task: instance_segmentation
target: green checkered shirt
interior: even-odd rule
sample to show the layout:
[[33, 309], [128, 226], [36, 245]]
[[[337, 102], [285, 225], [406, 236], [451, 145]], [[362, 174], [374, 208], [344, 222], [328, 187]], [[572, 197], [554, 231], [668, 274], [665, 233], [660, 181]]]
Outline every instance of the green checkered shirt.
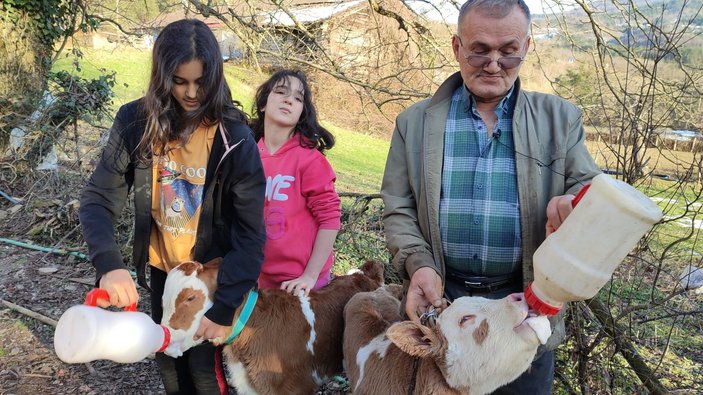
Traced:
[[475, 102], [464, 85], [454, 92], [445, 128], [444, 153], [439, 218], [441, 237], [445, 261], [448, 266], [462, 272], [473, 275], [500, 275], [520, 270], [522, 258], [522, 248], [519, 204], [512, 127], [512, 113], [516, 104], [512, 89], [496, 108], [498, 121], [493, 132], [501, 131], [499, 137], [489, 137], [486, 127], [475, 106]]

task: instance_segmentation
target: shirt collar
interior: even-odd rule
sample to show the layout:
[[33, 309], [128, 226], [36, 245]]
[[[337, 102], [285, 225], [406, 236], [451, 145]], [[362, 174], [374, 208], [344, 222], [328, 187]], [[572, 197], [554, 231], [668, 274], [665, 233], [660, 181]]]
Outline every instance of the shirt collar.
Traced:
[[[495, 111], [499, 118], [502, 116], [506, 116], [510, 115], [516, 101], [511, 99], [516, 95], [512, 94], [516, 91], [514, 83], [503, 99], [498, 104]], [[477, 117], [480, 117], [478, 112], [476, 108], [476, 103], [475, 99], [469, 89], [464, 84], [463, 94], [463, 98], [466, 105], [466, 109], [468, 113], [472, 114]]]

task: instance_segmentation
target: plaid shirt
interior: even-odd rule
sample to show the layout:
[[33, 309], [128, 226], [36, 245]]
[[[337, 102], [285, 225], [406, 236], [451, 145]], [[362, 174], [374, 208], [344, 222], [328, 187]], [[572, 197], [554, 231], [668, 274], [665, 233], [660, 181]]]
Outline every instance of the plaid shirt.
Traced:
[[446, 264], [453, 269], [472, 275], [499, 275], [521, 270], [522, 248], [520, 216], [512, 126], [512, 116], [515, 100], [512, 89], [496, 108], [497, 122], [493, 132], [500, 131], [499, 137], [489, 137], [486, 127], [476, 108], [474, 99], [465, 87], [461, 86], [454, 92], [445, 128], [444, 151], [439, 219], [442, 244]]

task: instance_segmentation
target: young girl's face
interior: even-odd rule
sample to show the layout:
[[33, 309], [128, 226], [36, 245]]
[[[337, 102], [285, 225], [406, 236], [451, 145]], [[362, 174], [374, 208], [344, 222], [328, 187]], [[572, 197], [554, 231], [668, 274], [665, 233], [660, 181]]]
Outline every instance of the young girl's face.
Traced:
[[171, 94], [185, 111], [194, 111], [200, 107], [203, 94], [200, 88], [200, 83], [203, 73], [203, 63], [199, 60], [191, 60], [178, 66], [173, 77], [173, 85], [171, 90]]
[[287, 77], [279, 82], [268, 95], [267, 102], [263, 112], [266, 121], [272, 122], [280, 126], [293, 128], [298, 123], [304, 107], [303, 99], [304, 95], [303, 85], [299, 79], [294, 77]]

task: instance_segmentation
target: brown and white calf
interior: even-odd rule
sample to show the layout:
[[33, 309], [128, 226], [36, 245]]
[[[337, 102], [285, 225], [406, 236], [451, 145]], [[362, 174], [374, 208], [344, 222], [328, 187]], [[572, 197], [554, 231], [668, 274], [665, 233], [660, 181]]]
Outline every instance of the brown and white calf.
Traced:
[[400, 300], [383, 287], [373, 292], [359, 293], [352, 297], [345, 309], [344, 355], [347, 374], [354, 394], [464, 394], [479, 395], [491, 392], [499, 387], [512, 381], [528, 368], [540, 343], [544, 343], [551, 333], [548, 318], [528, 315], [528, 307], [522, 294], [513, 294], [499, 300], [471, 297], [458, 298], [426, 326], [410, 321], [400, 321]]
[[[228, 384], [236, 389], [238, 394], [312, 394], [327, 379], [343, 371], [342, 338], [344, 328], [343, 310], [346, 303], [355, 293], [377, 289], [383, 282], [383, 268], [379, 263], [366, 262], [359, 273], [336, 277], [324, 288], [311, 292], [307, 297], [302, 294], [296, 296], [279, 289], [262, 289], [251, 315], [239, 336], [229, 345], [224, 346], [223, 354], [228, 375]], [[171, 270], [168, 275], [162, 300], [164, 311], [162, 324], [170, 329], [172, 340], [164, 353], [176, 357], [200, 342], [191, 340], [205, 311], [210, 308], [215, 288], [219, 262], [212, 262], [205, 265], [194, 262], [186, 262]], [[240, 305], [235, 314], [235, 321], [242, 309]]]

